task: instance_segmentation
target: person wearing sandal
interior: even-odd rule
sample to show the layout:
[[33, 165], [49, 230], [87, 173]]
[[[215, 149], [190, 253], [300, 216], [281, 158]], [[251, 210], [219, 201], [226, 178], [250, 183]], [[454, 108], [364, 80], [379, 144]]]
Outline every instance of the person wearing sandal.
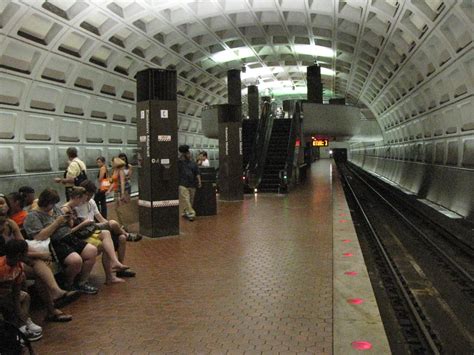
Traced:
[[[118, 255], [118, 260], [123, 263], [125, 259], [126, 249], [126, 242], [130, 239], [141, 240], [141, 236], [133, 233], [129, 233], [119, 225], [119, 223], [114, 220], [108, 220], [102, 216], [98, 209], [93, 197], [97, 189], [94, 183], [89, 180], [87, 180], [81, 183], [81, 187], [85, 188], [87, 196], [87, 201], [83, 205], [76, 207], [76, 212], [81, 219], [95, 221], [99, 222], [95, 225], [100, 229], [110, 231], [115, 249]], [[119, 271], [115, 274], [119, 277], [135, 277], [135, 272], [129, 269], [127, 270]]]
[[102, 230], [96, 226], [93, 219], [81, 218], [77, 213], [76, 208], [85, 204], [87, 204], [89, 197], [85, 188], [78, 186], [80, 187], [74, 187], [70, 193], [70, 199], [61, 209], [63, 213], [70, 213], [72, 217], [70, 223], [71, 230], [73, 234], [88, 226], [93, 225], [91, 234], [88, 229], [84, 241], [93, 245], [98, 249], [99, 253], [103, 251], [102, 263], [106, 277], [106, 284], [119, 283], [124, 282], [124, 280], [113, 274], [116, 272], [123, 272], [129, 269], [129, 267], [121, 263], [118, 259], [114, 249], [114, 245], [111, 237], [111, 233], [107, 230]]
[[[40, 297], [46, 306], [47, 312], [47, 318], [56, 314], [64, 314], [57, 308], [76, 299], [80, 294], [76, 291], [68, 291], [61, 289], [57, 283], [50, 267], [47, 265], [51, 263], [51, 253], [36, 251], [28, 243], [27, 254], [27, 262], [22, 264], [25, 274], [28, 279], [34, 279], [37, 290]], [[8, 240], [24, 240], [23, 236], [16, 222], [6, 217], [8, 213], [8, 201], [0, 193], [0, 220], [4, 222], [0, 222], [0, 242], [3, 247]], [[0, 256], [4, 256], [4, 248], [0, 247]], [[71, 320], [72, 320], [72, 315], [64, 315]]]

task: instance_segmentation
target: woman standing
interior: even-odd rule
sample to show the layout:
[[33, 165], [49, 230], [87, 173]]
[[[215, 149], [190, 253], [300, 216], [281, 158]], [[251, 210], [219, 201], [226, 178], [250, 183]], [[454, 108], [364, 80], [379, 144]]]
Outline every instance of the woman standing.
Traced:
[[101, 156], [96, 159], [97, 166], [99, 167], [98, 178], [99, 189], [95, 194], [94, 199], [98, 207], [100, 212], [104, 218], [107, 218], [107, 210], [106, 193], [111, 185], [109, 181], [108, 172], [105, 162], [105, 158]]
[[125, 169], [125, 161], [124, 161], [118, 157], [112, 157], [112, 175], [111, 177], [112, 181], [111, 185], [108, 190], [107, 193], [114, 191], [114, 199], [117, 207], [122, 206], [120, 205], [129, 202], [129, 197], [125, 189], [126, 181], [124, 167]]
[[133, 170], [132, 171], [132, 166], [133, 165], [129, 164], [127, 155], [125, 153], [121, 153], [117, 156], [125, 162], [124, 170], [125, 178], [125, 190], [127, 193], [129, 198], [131, 195], [131, 178]]

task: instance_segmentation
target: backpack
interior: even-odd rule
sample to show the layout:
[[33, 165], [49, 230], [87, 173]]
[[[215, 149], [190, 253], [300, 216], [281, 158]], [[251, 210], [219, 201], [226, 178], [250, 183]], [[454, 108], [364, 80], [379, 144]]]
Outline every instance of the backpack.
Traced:
[[[76, 186], [80, 186], [80, 185], [83, 181], [88, 180], [87, 174], [86, 174], [85, 170], [82, 170], [81, 168], [79, 175], [75, 177], [74, 181], [74, 185]], [[64, 178], [66, 178], [67, 174], [67, 168], [64, 173]], [[79, 163], [75, 162], [75, 163], [79, 165], [79, 167], [80, 167]]]

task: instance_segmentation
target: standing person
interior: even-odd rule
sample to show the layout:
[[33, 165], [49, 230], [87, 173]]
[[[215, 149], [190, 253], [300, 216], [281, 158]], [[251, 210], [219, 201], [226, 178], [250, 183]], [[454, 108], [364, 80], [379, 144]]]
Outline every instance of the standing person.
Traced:
[[202, 158], [201, 157], [201, 162], [200, 166], [205, 167], [210, 167], [210, 163], [208, 159], [208, 155], [206, 151], [203, 151], [200, 153]]
[[113, 171], [111, 179], [112, 179], [112, 183], [107, 193], [114, 191], [114, 198], [116, 205], [116, 207], [120, 207], [120, 205], [129, 202], [129, 199], [126, 193], [125, 188], [125, 171], [124, 173], [125, 162], [121, 159], [117, 157], [113, 157], [111, 162]]
[[196, 214], [192, 206], [193, 204], [196, 187], [201, 188], [201, 178], [197, 164], [191, 160], [191, 154], [187, 145], [181, 145], [179, 148], [180, 155], [178, 163], [179, 175], [179, 198], [180, 214], [190, 221], [194, 221]]
[[110, 183], [108, 175], [108, 170], [105, 163], [105, 158], [101, 156], [96, 159], [96, 162], [99, 168], [98, 177], [99, 190], [94, 194], [94, 200], [99, 208], [102, 215], [107, 219], [107, 210], [106, 193], [110, 187]]
[[133, 171], [131, 163], [130, 165], [126, 154], [125, 153], [121, 153], [117, 156], [125, 162], [124, 170], [125, 184], [125, 191], [128, 195], [129, 198], [131, 195], [131, 179]]
[[61, 184], [65, 185], [65, 190], [66, 198], [67, 202], [70, 198], [69, 194], [73, 186], [78, 185], [83, 181], [87, 179], [86, 170], [86, 166], [84, 162], [78, 158], [78, 153], [77, 148], [73, 147], [69, 147], [66, 152], [69, 162], [68, 168], [66, 170], [63, 178], [55, 178], [54, 181]]

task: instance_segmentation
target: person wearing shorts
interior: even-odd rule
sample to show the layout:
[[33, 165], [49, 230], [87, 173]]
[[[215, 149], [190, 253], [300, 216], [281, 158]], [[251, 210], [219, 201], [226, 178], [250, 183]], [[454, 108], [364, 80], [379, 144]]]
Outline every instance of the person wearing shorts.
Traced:
[[[71, 215], [63, 213], [56, 205], [60, 200], [59, 196], [56, 190], [52, 189], [46, 189], [40, 193], [38, 200], [38, 207], [29, 213], [24, 222], [24, 228], [28, 236], [38, 240], [43, 240], [51, 238], [53, 256], [60, 262], [64, 269], [65, 279], [65, 288], [72, 289], [88, 294], [96, 294], [98, 289], [87, 282], [90, 273], [95, 263], [97, 254], [97, 248], [78, 238], [71, 234], [71, 230], [69, 223]], [[74, 283], [77, 277], [77, 281], [74, 285]]]

